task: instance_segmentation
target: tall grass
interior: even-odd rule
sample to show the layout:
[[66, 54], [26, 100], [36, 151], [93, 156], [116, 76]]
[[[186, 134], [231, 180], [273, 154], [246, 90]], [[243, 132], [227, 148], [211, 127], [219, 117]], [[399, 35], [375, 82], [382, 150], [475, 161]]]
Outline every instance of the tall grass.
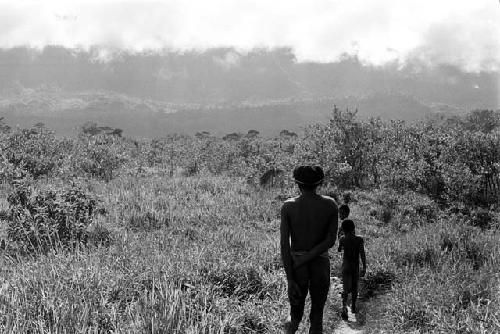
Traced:
[[[114, 236], [109, 243], [80, 248], [71, 252], [57, 248], [51, 252], [28, 257], [14, 257], [4, 253], [0, 258], [0, 333], [112, 333], [277, 333], [288, 312], [285, 280], [279, 257], [279, 210], [283, 193], [292, 194], [292, 189], [264, 191], [247, 185], [243, 179], [205, 176], [164, 178], [153, 175], [139, 178], [124, 175], [107, 183], [87, 179], [84, 186], [99, 198], [107, 213], [94, 223]], [[444, 214], [427, 199], [410, 194], [391, 194], [398, 200], [391, 205], [391, 219], [384, 221], [379, 214], [370, 215], [370, 210], [380, 211], [384, 204], [384, 192], [353, 192], [352, 217], [357, 225], [357, 233], [365, 237], [369, 268], [362, 285], [362, 294], [368, 310], [377, 308], [382, 316], [367, 322], [367, 330], [401, 333], [414, 331], [427, 332], [495, 333], [500, 330], [499, 262], [500, 248], [498, 229], [485, 230], [471, 225], [465, 216]], [[339, 255], [331, 250], [333, 274], [337, 274]], [[327, 328], [337, 316], [329, 306], [327, 310]], [[338, 304], [337, 294], [333, 293], [329, 304]]]

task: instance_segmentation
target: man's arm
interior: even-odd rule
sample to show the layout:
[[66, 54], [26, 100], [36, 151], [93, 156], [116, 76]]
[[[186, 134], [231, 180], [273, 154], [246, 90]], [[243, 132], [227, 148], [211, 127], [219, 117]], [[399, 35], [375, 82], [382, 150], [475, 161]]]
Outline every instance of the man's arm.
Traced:
[[293, 276], [292, 269], [293, 262], [292, 260], [290, 242], [290, 224], [289, 219], [287, 213], [286, 203], [282, 206], [281, 213], [280, 236], [280, 241], [281, 255], [283, 264], [287, 279], [288, 287], [288, 294], [291, 302], [293, 300], [298, 300], [301, 296], [300, 288], [295, 281]]
[[281, 256], [283, 264], [287, 279], [289, 281], [293, 279], [292, 270], [292, 260], [290, 244], [290, 228], [289, 219], [287, 214], [286, 203], [282, 205], [281, 212], [280, 237], [280, 242]]
[[309, 251], [305, 254], [301, 256], [296, 258], [294, 262], [294, 268], [297, 268], [307, 263], [326, 251], [330, 248], [335, 244], [338, 226], [338, 211], [336, 207], [330, 219], [328, 232], [324, 240]]
[[362, 267], [361, 274], [362, 278], [365, 275], [366, 271], [366, 258], [364, 246], [364, 241], [365, 240], [361, 239], [360, 246], [360, 255], [362, 263]]

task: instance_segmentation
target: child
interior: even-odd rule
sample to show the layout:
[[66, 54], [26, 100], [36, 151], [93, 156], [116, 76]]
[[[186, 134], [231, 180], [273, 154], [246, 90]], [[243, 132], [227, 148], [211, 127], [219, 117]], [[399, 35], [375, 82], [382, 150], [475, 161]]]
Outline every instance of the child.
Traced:
[[[356, 302], [358, 290], [358, 286], [359, 276], [364, 277], [366, 270], [366, 259], [364, 247], [364, 239], [355, 235], [355, 226], [353, 220], [344, 220], [341, 226], [344, 236], [340, 238], [338, 250], [340, 253], [343, 249], [342, 278], [343, 285], [342, 300], [342, 318], [347, 320], [347, 306], [346, 308], [348, 294], [351, 293], [352, 302], [351, 313], [357, 313]], [[361, 274], [359, 271], [359, 259], [361, 257], [362, 267]]]
[[308, 293], [311, 297], [310, 326], [310, 333], [323, 333], [323, 312], [330, 285], [330, 264], [327, 250], [334, 245], [336, 239], [338, 219], [338, 211], [336, 202], [330, 197], [318, 195], [316, 191], [319, 185], [323, 182], [324, 174], [321, 168], [317, 166], [301, 166], [294, 170], [293, 176], [300, 190], [300, 196], [289, 199], [282, 205], [280, 230], [281, 236], [281, 253], [288, 284], [288, 290], [290, 305], [290, 322], [286, 324], [287, 333], [296, 333], [304, 313], [305, 300]]
[[[339, 219], [341, 222], [346, 219], [347, 219], [350, 213], [350, 209], [348, 205], [346, 204], [341, 204], [339, 208]], [[339, 240], [342, 235], [343, 234], [342, 229], [339, 229], [338, 236]]]

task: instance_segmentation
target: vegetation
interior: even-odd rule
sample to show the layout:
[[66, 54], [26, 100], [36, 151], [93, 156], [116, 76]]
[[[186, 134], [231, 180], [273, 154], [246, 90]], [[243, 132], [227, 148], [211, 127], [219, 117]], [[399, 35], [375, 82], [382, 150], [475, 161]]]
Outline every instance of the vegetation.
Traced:
[[[338, 198], [350, 198], [351, 215], [366, 242], [369, 270], [361, 285], [368, 332], [434, 332], [495, 333], [500, 331], [500, 280], [499, 203], [500, 133], [498, 113], [477, 110], [462, 118], [434, 119], [415, 124], [377, 120], [357, 121], [355, 113], [334, 109], [330, 122], [307, 127], [302, 137], [284, 130], [279, 138], [262, 138], [256, 130], [218, 138], [205, 131], [194, 136], [174, 135], [154, 140], [131, 141], [113, 129], [89, 124], [76, 139], [59, 138], [41, 124], [29, 129], [11, 129], [0, 122], [0, 278], [0, 332], [35, 332], [276, 333], [287, 314], [286, 284], [279, 258], [279, 209], [283, 200], [297, 191], [288, 176], [296, 164], [317, 163], [327, 170], [327, 181], [320, 191]], [[334, 288], [325, 314], [328, 328], [334, 328], [341, 302]], [[339, 269], [340, 258], [331, 250], [333, 274]]]

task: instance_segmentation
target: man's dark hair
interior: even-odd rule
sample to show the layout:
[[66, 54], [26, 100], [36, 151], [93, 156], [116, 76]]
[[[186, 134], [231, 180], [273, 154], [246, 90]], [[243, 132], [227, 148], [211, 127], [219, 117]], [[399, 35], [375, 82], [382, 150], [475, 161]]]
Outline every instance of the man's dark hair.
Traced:
[[319, 185], [309, 185], [297, 183], [298, 186], [300, 190], [312, 191], [316, 189]]
[[339, 217], [340, 215], [344, 216], [344, 219], [348, 217], [350, 213], [350, 209], [348, 205], [344, 204], [342, 204], [339, 208]]
[[342, 230], [346, 233], [355, 231], [355, 225], [353, 221], [348, 219], [347, 219], [343, 221], [341, 226]]
[[295, 181], [298, 185], [300, 189], [313, 190], [317, 188], [323, 181], [324, 177], [324, 173], [321, 167], [317, 166], [300, 166], [295, 168], [293, 172], [293, 177]]

